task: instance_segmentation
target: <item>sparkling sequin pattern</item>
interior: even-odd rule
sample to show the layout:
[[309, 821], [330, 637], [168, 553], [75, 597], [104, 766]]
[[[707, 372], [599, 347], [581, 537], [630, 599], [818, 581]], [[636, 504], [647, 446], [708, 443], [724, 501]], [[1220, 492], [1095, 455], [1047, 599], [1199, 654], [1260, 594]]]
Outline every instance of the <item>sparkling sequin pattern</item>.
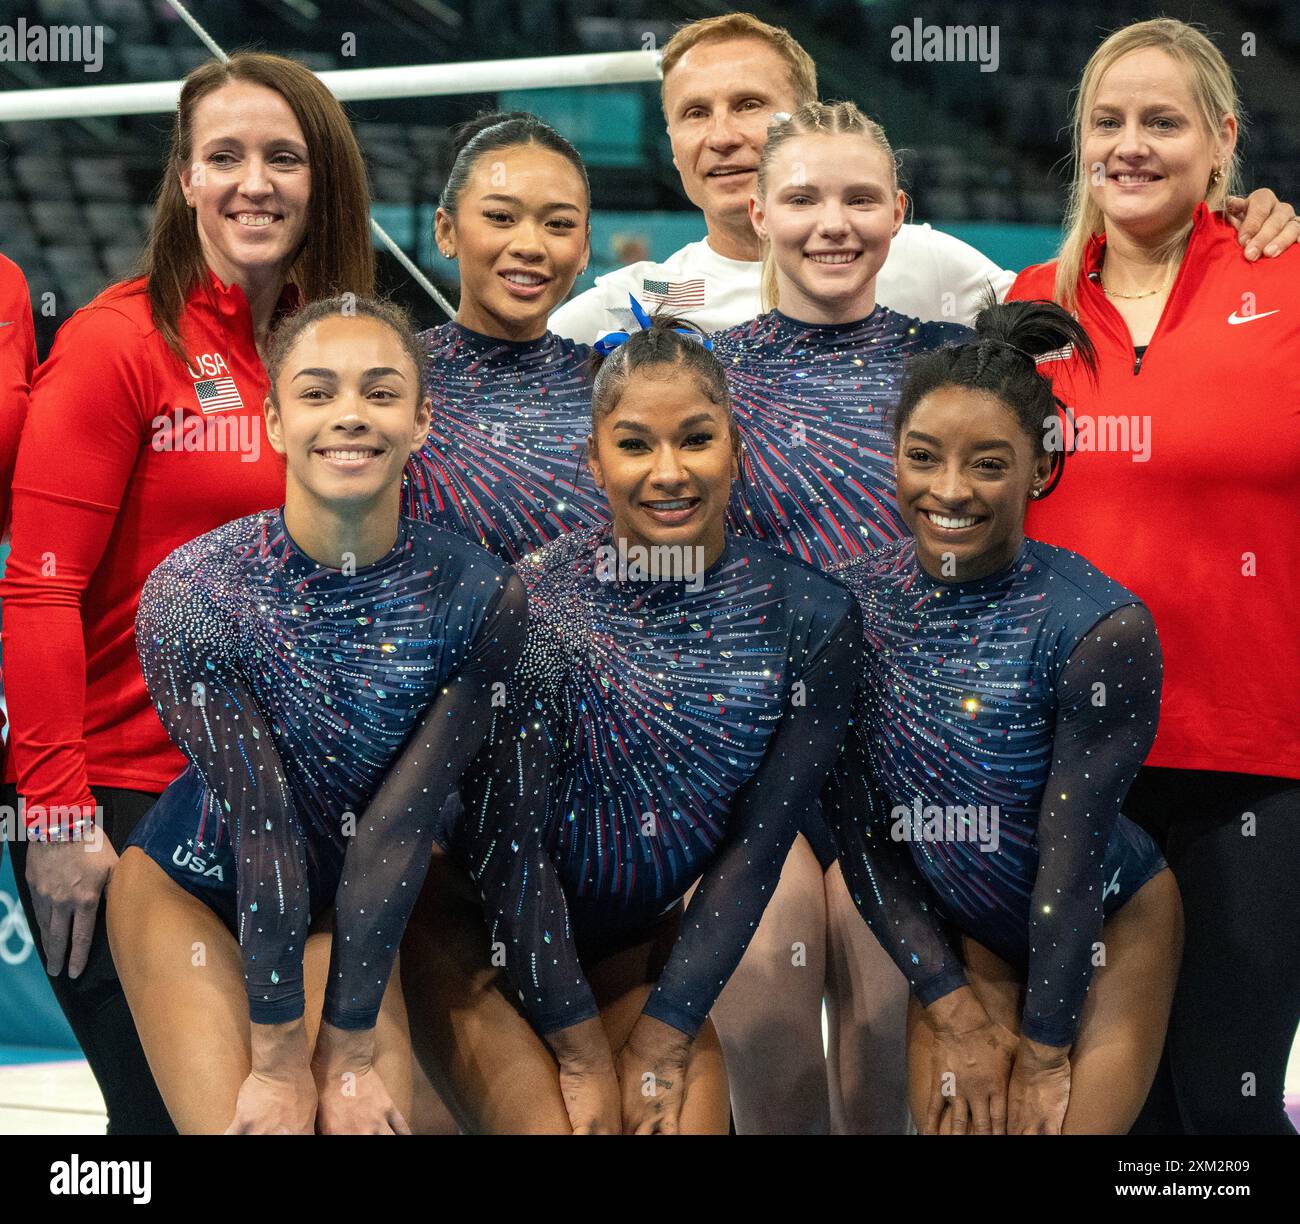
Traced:
[[[861, 717], [855, 727], [883, 799], [874, 835], [903, 843], [926, 886], [944, 916], [1030, 976], [1026, 1013], [1036, 1019], [1035, 1038], [1065, 1044], [1091, 973], [1091, 940], [1099, 933], [1102, 918], [1163, 864], [1149, 838], [1119, 814], [1119, 806], [1154, 736], [1160, 681], [1159, 646], [1148, 615], [1133, 595], [1073, 553], [1027, 539], [1013, 565], [989, 578], [963, 583], [938, 583], [921, 570], [910, 537], [832, 571], [858, 596], [866, 629]], [[877, 903], [891, 889], [857, 874], [855, 891], [873, 890]], [[946, 824], [940, 837], [917, 836], [917, 824], [941, 818]], [[913, 978], [926, 976], [914, 950], [902, 966]]]
[[504, 564], [458, 537], [403, 518], [394, 548], [369, 567], [325, 569], [296, 547], [278, 510], [236, 520], [177, 549], [152, 574], [144, 587], [137, 619], [137, 642], [144, 674], [160, 718], [191, 763], [141, 823], [133, 842], [147, 847], [168, 871], [180, 862], [158, 838], [173, 833], [196, 860], [224, 866], [219, 875], [176, 876], [188, 885], [233, 888], [230, 871], [239, 873], [236, 932], [271, 1012], [313, 915], [334, 899], [353, 827], [419, 719], [473, 648], [480, 626], [510, 573]]
[[893, 491], [891, 419], [901, 388], [906, 360], [915, 354], [973, 337], [968, 328], [951, 324], [922, 323], [879, 306], [864, 320], [848, 324], [816, 325], [798, 322], [774, 311], [715, 335], [715, 350], [726, 371], [735, 413], [746, 448], [744, 480], [735, 484], [729, 508], [729, 524], [735, 532], [756, 536], [824, 569], [906, 535]]
[[513, 562], [572, 528], [599, 524], [609, 519], [605, 499], [593, 484], [585, 464], [585, 442], [591, 423], [591, 384], [586, 370], [590, 349], [550, 333], [535, 341], [513, 342], [482, 336], [451, 322], [421, 334], [431, 359], [427, 391], [432, 401], [431, 425], [425, 444], [408, 462], [403, 489], [403, 513], [450, 530]]
[[[848, 592], [813, 569], [761, 544], [732, 538], [695, 591], [682, 581], [615, 581], [600, 577], [600, 549], [610, 547], [609, 528], [575, 532], [521, 562], [519, 572], [529, 590], [530, 624], [522, 671], [522, 705], [536, 714], [533, 727], [549, 745], [551, 781], [543, 836], [558, 865], [579, 942], [606, 939], [618, 931], [642, 931], [704, 875], [651, 1012], [686, 1030], [697, 1025], [741, 954], [774, 884], [807, 796], [815, 793], [841, 741], [852, 704], [857, 615]], [[798, 806], [781, 789], [793, 782], [800, 790]]]

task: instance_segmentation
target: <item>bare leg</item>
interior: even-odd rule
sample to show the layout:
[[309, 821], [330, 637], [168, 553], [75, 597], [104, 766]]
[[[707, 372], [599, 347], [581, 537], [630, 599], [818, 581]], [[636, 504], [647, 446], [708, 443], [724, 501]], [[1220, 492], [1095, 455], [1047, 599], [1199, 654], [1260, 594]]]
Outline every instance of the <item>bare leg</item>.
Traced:
[[822, 870], [806, 838], [797, 836], [776, 888], [744, 957], [711, 1012], [724, 1052], [736, 1130], [741, 1134], [827, 1134], [831, 1122], [821, 1018], [826, 972], [826, 897]]
[[110, 948], [154, 1078], [177, 1129], [184, 1134], [221, 1134], [231, 1122], [240, 1086], [249, 1075], [251, 1034], [238, 943], [213, 911], [177, 885], [137, 847], [127, 847], [114, 871], [107, 890], [107, 919]]
[[[665, 923], [648, 940], [598, 961], [588, 968], [588, 978], [601, 1010], [601, 1017], [613, 1051], [617, 1052], [625, 1044], [666, 961], [677, 933], [677, 923]], [[679, 1122], [680, 1134], [727, 1134], [730, 1122], [727, 1077], [722, 1050], [716, 1030], [707, 1018], [692, 1044], [686, 1070], [684, 1096]]]
[[462, 1133], [456, 1119], [432, 1082], [419, 1059], [412, 1057], [413, 1094], [412, 1115], [408, 1120], [414, 1135], [458, 1135]]
[[1078, 1038], [1071, 1055], [1072, 1087], [1062, 1133], [1126, 1134], [1136, 1119], [1155, 1076], [1163, 1046], [1182, 953], [1182, 911], [1178, 889], [1171, 870], [1160, 871], [1105, 923], [1103, 934], [1107, 963], [1097, 969], [1081, 1017]]
[[[234, 1118], [236, 1097], [251, 1068], [251, 1038], [242, 962], [237, 942], [214, 911], [176, 884], [140, 849], [128, 846], [111, 878], [108, 893], [108, 933], [113, 957], [151, 1069], [177, 1129], [183, 1133], [222, 1133]], [[375, 1064], [398, 1109], [410, 1109], [409, 1043], [404, 1042], [405, 1021], [395, 975], [385, 996], [376, 1030]], [[330, 939], [328, 928], [309, 935], [304, 953], [306, 1003], [305, 1022], [311, 1044], [319, 1025]]]
[[[572, 1133], [553, 1054], [516, 1007], [503, 968], [492, 965], [489, 936], [478, 901], [461, 869], [446, 855], [436, 855], [403, 943], [403, 975], [415, 1053], [461, 1127], [469, 1133]], [[670, 923], [647, 941], [586, 967], [613, 1049], [623, 1045], [676, 934]], [[707, 1022], [695, 1041], [688, 1064], [681, 1127], [683, 1133], [727, 1132], [726, 1081], [719, 1042]]]
[[[1182, 938], [1181, 906], [1172, 872], [1165, 868], [1155, 876], [1102, 926], [1107, 963], [1096, 970], [1082, 1011], [1076, 1042], [1071, 1052], [1072, 1082], [1062, 1133], [1126, 1134], [1139, 1113], [1158, 1066], [1181, 956]], [[963, 938], [969, 984], [990, 1016], [1014, 1033], [1019, 1034], [1022, 984], [1010, 966], [973, 940]], [[932, 1037], [913, 998], [908, 1015], [910, 1095], [914, 1115], [921, 1116], [930, 1097], [929, 1058]]]
[[571, 1133], [554, 1057], [517, 1008], [503, 969], [492, 965], [490, 942], [479, 901], [463, 871], [445, 854], [435, 855], [403, 941], [404, 986], [415, 1056], [461, 1129], [469, 1133]]
[[824, 876], [829, 940], [826, 995], [829, 1023], [828, 1067], [832, 1129], [835, 1134], [905, 1134], [908, 1129], [906, 1049], [906, 1027], [909, 992], [906, 980], [860, 916], [836, 862]]

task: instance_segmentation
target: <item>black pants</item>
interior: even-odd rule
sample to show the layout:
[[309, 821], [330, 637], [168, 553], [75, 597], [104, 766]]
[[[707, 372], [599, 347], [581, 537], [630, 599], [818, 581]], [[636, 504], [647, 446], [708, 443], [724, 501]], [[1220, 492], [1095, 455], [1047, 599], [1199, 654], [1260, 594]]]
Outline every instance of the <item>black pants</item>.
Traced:
[[[88, 963], [79, 978], [69, 979], [66, 970], [49, 979], [58, 1002], [83, 1051], [105, 1100], [109, 1134], [176, 1134], [149, 1068], [114, 965], [107, 938], [105, 904], [101, 897]], [[102, 831], [119, 855], [138, 822], [157, 800], [155, 794], [119, 788], [95, 787], [95, 797], [100, 806]], [[46, 957], [26, 878], [26, 841], [11, 841], [16, 884], [37, 951], [43, 965]], [[14, 785], [0, 785], [0, 801], [17, 811], [18, 797]]]
[[1156, 1081], [1131, 1134], [1296, 1134], [1283, 1108], [1285, 1069], [1300, 1015], [1300, 781], [1242, 774], [1143, 768], [1129, 793], [1123, 811], [1152, 834], [1166, 856], [1182, 894], [1185, 922], [1185, 950], [1164, 1053]]

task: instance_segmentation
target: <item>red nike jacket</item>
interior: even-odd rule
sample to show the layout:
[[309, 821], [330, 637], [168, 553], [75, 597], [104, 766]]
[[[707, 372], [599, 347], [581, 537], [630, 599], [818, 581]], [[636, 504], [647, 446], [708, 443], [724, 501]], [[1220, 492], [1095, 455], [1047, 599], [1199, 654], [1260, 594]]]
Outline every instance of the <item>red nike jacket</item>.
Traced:
[[285, 488], [284, 463], [267, 442], [261, 408], [269, 385], [255, 346], [251, 314], [242, 290], [209, 274], [190, 295], [180, 323], [188, 361], [179, 361], [153, 326], [143, 279], [112, 286], [65, 323], [35, 377], [14, 473], [12, 550], [0, 591], [3, 608], [3, 652], [12, 737], [5, 777], [31, 805], [91, 807], [93, 785], [159, 792], [185, 767], [185, 758], [170, 742], [149, 700], [136, 653], [134, 622], [141, 588], [152, 569], [179, 545], [232, 519], [282, 504]]
[[[1154, 616], [1163, 649], [1165, 670], [1160, 726], [1148, 765], [1300, 778], [1300, 368], [1300, 249], [1250, 264], [1243, 257], [1234, 227], [1201, 204], [1196, 211], [1190, 241], [1158, 325], [1140, 362], [1124, 322], [1095, 281], [1105, 239], [1093, 239], [1080, 276], [1078, 316], [1098, 349], [1100, 376], [1095, 386], [1072, 355], [1039, 363], [1077, 419], [1066, 435], [1077, 446], [1054, 493], [1029, 507], [1026, 534], [1076, 551], [1143, 598]], [[1052, 298], [1054, 262], [1022, 271], [1008, 297], [1016, 299]]]

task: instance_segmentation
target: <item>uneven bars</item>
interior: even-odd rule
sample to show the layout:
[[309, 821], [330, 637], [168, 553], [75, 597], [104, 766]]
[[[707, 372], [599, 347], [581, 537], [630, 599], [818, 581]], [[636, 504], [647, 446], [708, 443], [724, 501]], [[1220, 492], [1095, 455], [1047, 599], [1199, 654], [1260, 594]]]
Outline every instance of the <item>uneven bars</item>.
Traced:
[[[659, 81], [659, 51], [627, 51], [589, 54], [327, 71], [316, 74], [338, 99], [344, 102], [578, 86]], [[165, 81], [110, 85], [97, 85], [0, 92], [0, 121], [25, 121], [174, 112], [182, 81]]]

